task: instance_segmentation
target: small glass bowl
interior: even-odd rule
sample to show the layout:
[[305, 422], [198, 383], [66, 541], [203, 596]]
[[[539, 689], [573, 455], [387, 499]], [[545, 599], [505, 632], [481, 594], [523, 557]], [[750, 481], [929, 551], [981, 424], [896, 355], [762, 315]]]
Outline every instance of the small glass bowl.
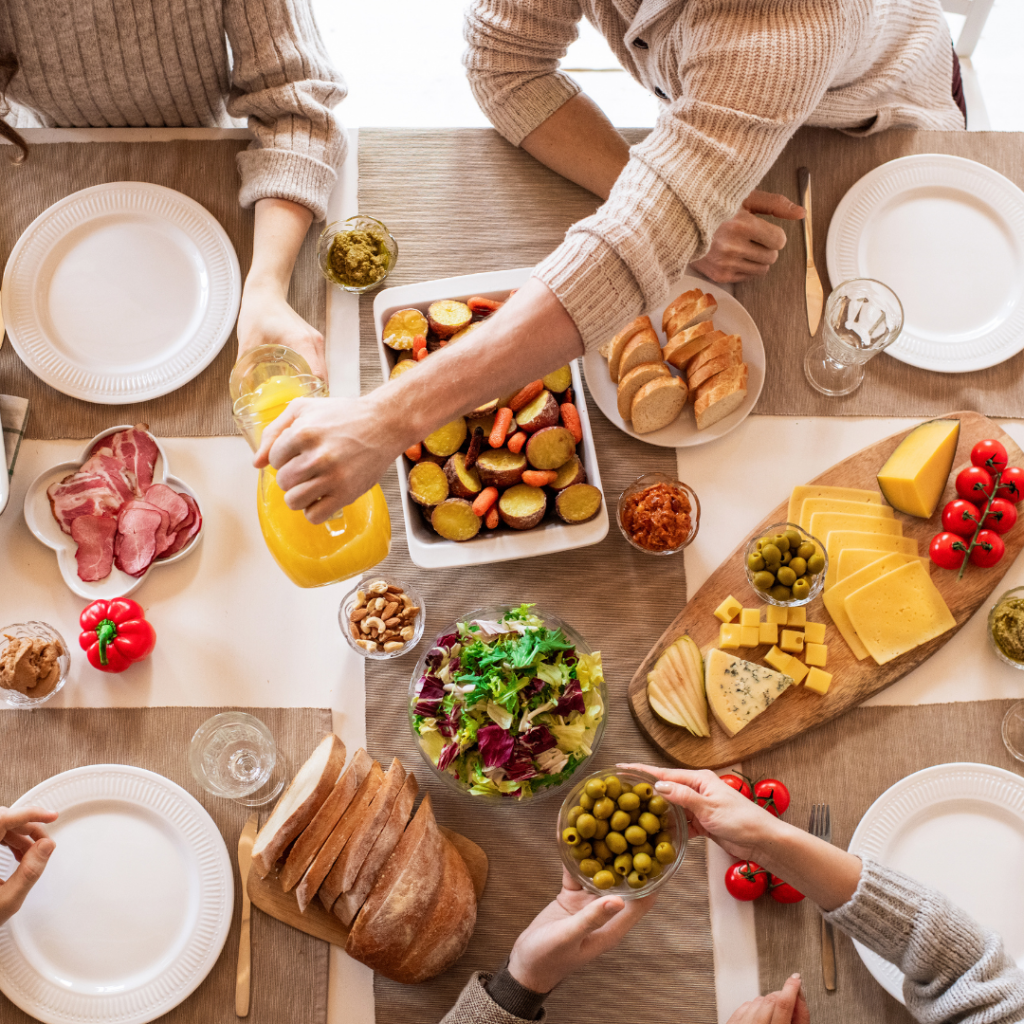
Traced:
[[[358, 214], [341, 222], [332, 222], [325, 227], [319, 237], [317, 247], [318, 264], [323, 275], [329, 282], [336, 285], [348, 293], [362, 294], [377, 288], [386, 280], [396, 265], [399, 251], [397, 242], [382, 222], [369, 216]], [[389, 257], [388, 267], [381, 277], [369, 284], [361, 286], [347, 285], [336, 279], [329, 270], [328, 259], [331, 246], [336, 235], [350, 231], [372, 229], [380, 233], [384, 238]]]
[[633, 889], [626, 885], [624, 877], [609, 889], [600, 889], [581, 871], [579, 862], [572, 857], [569, 846], [561, 839], [563, 830], [568, 826], [569, 811], [577, 805], [587, 783], [594, 779], [603, 779], [613, 775], [633, 786], [644, 781], [654, 787], [657, 778], [641, 770], [611, 767], [591, 774], [577, 782], [565, 799], [559, 812], [556, 830], [556, 839], [563, 865], [584, 890], [598, 896], [615, 895], [626, 901], [648, 896], [657, 891], [673, 876], [685, 859], [688, 832], [685, 815], [677, 806], [669, 804], [670, 823], [665, 830], [670, 833], [677, 852], [676, 859], [670, 864], [663, 866], [661, 874], [647, 882], [642, 888]]
[[[618, 500], [616, 512], [616, 521], [621, 533], [629, 544], [637, 550], [646, 554], [659, 556], [675, 554], [687, 547], [695, 538], [699, 529], [701, 511], [699, 499], [694, 491], [686, 484], [664, 473], [654, 472], [640, 476], [622, 492]], [[689, 500], [691, 505], [690, 519], [691, 523], [690, 530], [681, 544], [674, 548], [663, 550], [654, 550], [641, 546], [634, 541], [623, 525], [622, 516], [625, 503], [632, 496], [648, 488], [660, 484], [664, 484], [683, 492]]]
[[993, 634], [993, 628], [996, 615], [1003, 604], [1009, 599], [1016, 599], [1024, 601], [1024, 587], [1015, 587], [1003, 593], [989, 611], [987, 621], [987, 633], [990, 644], [996, 655], [1002, 662], [1016, 669], [1024, 670], [1024, 661], [1017, 661], [1010, 657], [997, 643]]
[[[756, 534], [748, 543], [743, 554], [743, 567], [749, 585], [761, 599], [770, 605], [781, 607], [798, 607], [808, 604], [821, 594], [828, 569], [828, 556], [824, 545], [815, 537], [794, 523], [782, 522], [770, 525]], [[821, 571], [811, 578], [811, 586], [807, 597], [782, 600], [774, 598], [767, 592], [756, 587], [753, 581], [754, 574], [749, 567], [749, 556], [757, 551], [757, 541], [763, 537], [784, 532], [791, 529], [797, 531], [803, 539], [812, 543], [826, 560]]]
[[1014, 758], [1024, 763], [1024, 699], [1012, 705], [1007, 711], [1002, 721], [1001, 730], [1002, 739], [1007, 750]]
[[[421, 640], [424, 629], [426, 608], [422, 597], [411, 587], [403, 581], [380, 574], [373, 574], [365, 577], [343, 598], [339, 607], [338, 619], [341, 630], [349, 646], [362, 657], [371, 660], [387, 660], [405, 655], [411, 652]], [[389, 652], [375, 652], [364, 649], [357, 643], [350, 630], [350, 616], [360, 591], [366, 591], [368, 587], [379, 581], [402, 588], [419, 610], [413, 625], [414, 632], [412, 638], [400, 649]]]
[[29, 639], [40, 637], [52, 642], [59, 643], [63, 651], [58, 660], [60, 671], [57, 683], [49, 693], [40, 697], [25, 696], [19, 690], [0, 688], [0, 696], [9, 707], [30, 709], [41, 705], [48, 701], [64, 687], [70, 667], [70, 651], [66, 642], [56, 629], [44, 622], [36, 620], [14, 624], [0, 629], [0, 654], [9, 646], [9, 637], [16, 639]]

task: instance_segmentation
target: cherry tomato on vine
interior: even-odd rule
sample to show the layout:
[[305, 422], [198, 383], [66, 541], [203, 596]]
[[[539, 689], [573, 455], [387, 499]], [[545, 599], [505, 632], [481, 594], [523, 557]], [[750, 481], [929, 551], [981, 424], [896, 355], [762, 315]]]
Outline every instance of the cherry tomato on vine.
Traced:
[[747, 780], [735, 774], [729, 773], [719, 776], [723, 782], [747, 798], [752, 800], [753, 796], [750, 785]]
[[992, 475], [984, 468], [972, 465], [964, 469], [958, 474], [955, 485], [957, 493], [961, 498], [982, 504], [992, 492], [994, 483]]
[[778, 876], [770, 875], [769, 891], [772, 898], [777, 902], [785, 904], [789, 904], [801, 901], [806, 897], [791, 885], [783, 881]]
[[978, 534], [975, 546], [971, 551], [970, 560], [973, 564], [983, 568], [992, 567], [1000, 561], [1005, 551], [1005, 546], [1001, 537], [992, 530], [983, 529]]
[[955, 571], [961, 567], [966, 556], [967, 548], [966, 538], [950, 532], [944, 532], [935, 536], [930, 544], [929, 553], [932, 562], [941, 568]]
[[1004, 498], [995, 498], [992, 502], [983, 526], [1000, 534], [1006, 534], [1016, 523], [1018, 516], [1016, 505]]
[[758, 781], [754, 787], [754, 798], [757, 803], [776, 817], [781, 817], [790, 806], [790, 794], [786, 786], [778, 780], [769, 778]]
[[981, 519], [981, 510], [973, 503], [961, 498], [950, 501], [945, 507], [942, 514], [942, 524], [944, 531], [950, 532], [966, 537], [972, 537]]
[[727, 869], [725, 876], [725, 884], [728, 892], [736, 899], [742, 901], [750, 901], [758, 898], [766, 891], [770, 874], [754, 862], [746, 861], [737, 861]]
[[984, 468], [992, 473], [999, 472], [1005, 468], [1008, 462], [1006, 448], [999, 442], [995, 440], [984, 440], [977, 443], [971, 451], [971, 462], [975, 466]]
[[997, 496], [1008, 500], [1013, 503], [1024, 501], [1024, 469], [1012, 465], [1003, 471]]

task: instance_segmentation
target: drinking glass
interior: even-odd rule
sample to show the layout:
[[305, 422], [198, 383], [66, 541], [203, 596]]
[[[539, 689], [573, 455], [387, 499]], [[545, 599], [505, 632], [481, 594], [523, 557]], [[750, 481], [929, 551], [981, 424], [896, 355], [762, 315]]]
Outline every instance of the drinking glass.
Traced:
[[287, 767], [268, 728], [262, 721], [244, 712], [225, 712], [213, 716], [201, 725], [192, 738], [189, 751], [190, 768], [197, 781], [211, 794], [228, 798], [249, 807], [261, 806], [276, 798], [283, 789]]
[[901, 302], [890, 288], [880, 282], [870, 279], [855, 279], [843, 283], [833, 290], [825, 306], [822, 333], [823, 341], [808, 350], [803, 361], [806, 379], [817, 391], [830, 396], [849, 395], [860, 386], [864, 377], [864, 364], [897, 340], [902, 330], [904, 320]]
[[1001, 732], [1004, 744], [1008, 752], [1019, 761], [1024, 762], [1024, 699], [1011, 706], [1006, 713], [1002, 722]]

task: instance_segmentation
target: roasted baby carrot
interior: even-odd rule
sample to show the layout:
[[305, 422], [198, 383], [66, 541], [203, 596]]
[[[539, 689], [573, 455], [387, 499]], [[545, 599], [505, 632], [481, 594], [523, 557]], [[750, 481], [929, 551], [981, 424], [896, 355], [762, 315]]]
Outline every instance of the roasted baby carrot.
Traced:
[[546, 486], [554, 482], [557, 477], [557, 472], [552, 470], [528, 470], [522, 473], [522, 482], [528, 486], [539, 487]]
[[474, 314], [487, 315], [501, 308], [503, 302], [479, 296], [474, 296], [468, 299], [466, 303]]
[[427, 348], [421, 348], [415, 352], [415, 357], [416, 361], [422, 361], [428, 354]]
[[583, 440], [583, 434], [581, 422], [578, 412], [574, 404], [567, 402], [560, 405], [560, 411], [563, 424], [570, 432], [578, 445]]
[[497, 411], [492, 429], [489, 438], [489, 443], [492, 448], [499, 448], [504, 445], [513, 417], [513, 410], [508, 407], [502, 407]]
[[492, 486], [488, 486], [481, 491], [474, 500], [472, 504], [472, 511], [479, 517], [484, 517], [498, 499], [498, 491], [496, 487]]
[[543, 380], [537, 380], [528, 384], [515, 394], [509, 402], [509, 406], [513, 412], [519, 411], [536, 398], [543, 391], [544, 387]]
[[516, 454], [520, 453], [525, 444], [528, 437], [525, 431], [520, 430], [507, 439], [507, 446], [509, 450]]
[[422, 443], [416, 443], [404, 451], [405, 456], [414, 462], [418, 462], [422, 457]]
[[412, 350], [415, 358], [416, 353], [421, 350], [425, 350], [427, 347], [426, 337], [423, 335], [415, 335], [413, 340]]
[[499, 512], [496, 504], [488, 512], [485, 518], [485, 526], [489, 529], [496, 529], [498, 526], [500, 521]]

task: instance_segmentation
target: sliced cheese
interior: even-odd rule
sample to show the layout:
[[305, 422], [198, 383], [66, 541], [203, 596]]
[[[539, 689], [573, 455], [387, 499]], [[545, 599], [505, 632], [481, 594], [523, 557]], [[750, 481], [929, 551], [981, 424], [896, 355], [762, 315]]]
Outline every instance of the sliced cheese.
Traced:
[[911, 538], [851, 531], [833, 531], [826, 539], [826, 547], [829, 563], [824, 585], [826, 591], [837, 581], [837, 567], [840, 552], [847, 547], [874, 550], [883, 553], [897, 552], [913, 555], [918, 555], [918, 545], [916, 540]]
[[881, 665], [937, 637], [955, 627], [956, 621], [934, 583], [918, 561], [896, 569], [853, 592], [846, 599], [846, 611], [853, 628], [875, 661]]
[[790, 676], [738, 658], [717, 649], [710, 649], [706, 659], [706, 688], [710, 707], [725, 732], [732, 737], [769, 707], [794, 682]]
[[888, 502], [901, 512], [925, 519], [930, 518], [937, 507], [953, 465], [960, 433], [960, 421], [955, 419], [937, 419], [918, 425], [902, 440], [879, 471], [877, 478], [880, 487]]
[[[845, 548], [838, 553], [836, 578], [838, 582], [861, 570], [880, 558], [883, 553], [876, 550], [872, 550], [856, 548]], [[930, 563], [928, 559], [913, 555], [905, 555], [907, 561], [917, 560], [921, 561], [925, 569], [930, 571]]]
[[836, 500], [843, 500], [865, 502], [881, 505], [882, 497], [878, 491], [843, 487], [811, 484], [795, 486], [791, 494], [788, 512], [788, 522], [799, 523], [801, 508], [804, 501], [811, 498], [830, 498]]
[[869, 516], [854, 515], [842, 513], [817, 513], [811, 517], [809, 532], [827, 545], [828, 535], [834, 531], [853, 531], [896, 536], [902, 536], [902, 525], [894, 519], [882, 519]]
[[894, 512], [891, 507], [875, 503], [821, 498], [809, 498], [804, 501], [801, 508], [799, 524], [802, 529], [810, 532], [811, 517], [818, 513], [830, 513], [864, 515], [875, 518], [894, 519]]

